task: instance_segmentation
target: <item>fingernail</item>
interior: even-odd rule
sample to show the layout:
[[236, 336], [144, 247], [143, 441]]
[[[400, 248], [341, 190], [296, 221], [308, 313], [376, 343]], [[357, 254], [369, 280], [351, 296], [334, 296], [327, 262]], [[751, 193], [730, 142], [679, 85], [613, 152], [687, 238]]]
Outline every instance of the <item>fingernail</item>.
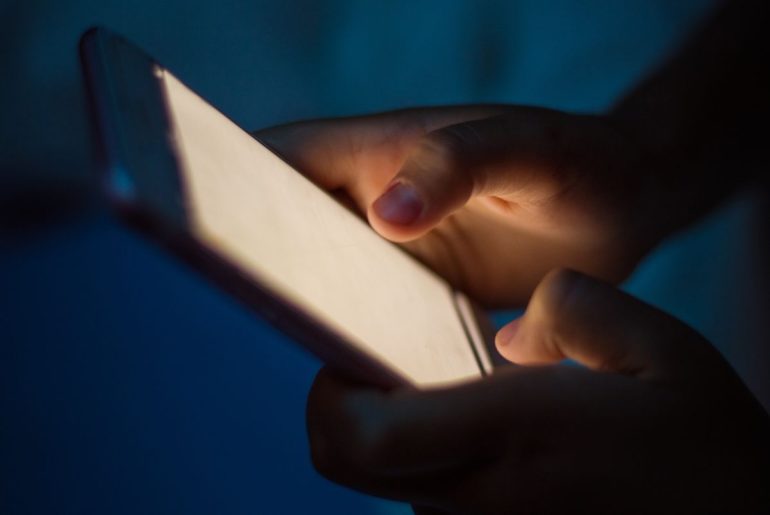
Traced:
[[394, 182], [387, 190], [387, 191], [374, 202], [373, 208], [379, 217], [388, 222], [401, 225], [408, 225], [416, 221], [422, 212], [424, 205], [422, 200], [416, 189], [412, 186], [402, 182]]
[[504, 346], [510, 344], [515, 338], [519, 330], [521, 323], [521, 317], [514, 320], [503, 327], [498, 332], [495, 339], [496, 345], [500, 346]]

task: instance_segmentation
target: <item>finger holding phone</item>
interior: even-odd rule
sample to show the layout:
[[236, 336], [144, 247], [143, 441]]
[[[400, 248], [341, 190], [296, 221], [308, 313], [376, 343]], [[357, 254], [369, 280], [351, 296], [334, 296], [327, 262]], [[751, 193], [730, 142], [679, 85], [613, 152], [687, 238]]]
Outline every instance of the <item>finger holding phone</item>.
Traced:
[[[418, 513], [560, 513], [581, 510], [596, 513], [763, 513], [770, 510], [769, 416], [717, 352], [695, 330], [585, 274], [617, 283], [657, 242], [701, 216], [751, 177], [749, 162], [767, 162], [757, 125], [770, 112], [763, 40], [769, 20], [761, 2], [726, 3], [665, 66], [625, 97], [606, 115], [580, 115], [520, 106], [476, 106], [409, 110], [366, 117], [294, 124], [257, 133], [323, 187], [347, 195], [381, 235], [402, 245], [453, 283], [490, 307], [528, 304], [526, 315], [503, 328], [495, 339], [501, 356], [522, 366], [505, 368], [486, 379], [462, 386], [428, 391], [401, 389], [388, 393], [349, 382], [327, 370], [319, 374], [308, 401], [308, 428], [314, 463], [329, 478], [361, 490], [414, 503]], [[554, 365], [566, 357], [584, 367]], [[562, 267], [578, 270], [550, 272]]]
[[558, 266], [567, 266], [613, 281], [623, 279], [668, 229], [657, 226], [652, 207], [640, 193], [645, 177], [638, 169], [646, 159], [642, 145], [615, 126], [610, 118], [565, 113], [546, 109], [511, 106], [470, 106], [405, 110], [366, 117], [310, 122], [274, 128], [255, 134], [328, 191], [343, 192], [381, 235], [402, 245], [458, 288], [489, 307], [522, 305], [545, 272]]
[[[678, 321], [606, 284], [568, 270], [551, 273], [538, 286], [525, 313], [514, 328], [497, 335], [500, 352], [524, 367], [510, 367], [487, 379], [461, 387], [429, 391], [401, 390], [390, 394], [348, 382], [326, 369], [319, 374], [309, 395], [307, 417], [313, 461], [318, 470], [329, 478], [353, 488], [454, 514], [573, 513], [761, 513], [770, 501], [767, 485], [770, 478], [770, 418], [722, 358], [699, 334]], [[586, 367], [552, 366], [567, 357]]]

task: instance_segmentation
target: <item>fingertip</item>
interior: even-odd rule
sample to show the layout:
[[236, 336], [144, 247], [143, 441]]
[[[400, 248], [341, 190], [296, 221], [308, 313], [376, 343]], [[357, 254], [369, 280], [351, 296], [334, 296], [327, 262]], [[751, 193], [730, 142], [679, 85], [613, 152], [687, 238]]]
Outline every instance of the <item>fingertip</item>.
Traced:
[[513, 363], [520, 363], [519, 357], [516, 351], [516, 336], [519, 332], [521, 324], [521, 318], [517, 318], [502, 327], [495, 335], [495, 345], [499, 353], [507, 360]]
[[336, 379], [333, 372], [326, 365], [319, 370], [314, 379], [308, 393], [307, 402], [307, 410], [308, 416], [311, 412], [313, 407], [326, 401], [329, 397], [333, 397], [332, 392], [336, 392]]
[[495, 343], [498, 348], [510, 346], [519, 331], [521, 323], [521, 318], [517, 318], [502, 327], [497, 333], [495, 337]]
[[433, 220], [434, 216], [429, 209], [428, 196], [411, 180], [399, 177], [392, 181], [382, 194], [369, 206], [367, 214], [370, 225], [382, 236], [391, 241], [399, 243], [410, 241], [423, 235], [432, 229], [435, 224]]
[[369, 223], [374, 230], [383, 237], [393, 242], [398, 243], [407, 242], [415, 239], [421, 236], [430, 230], [433, 227], [419, 217], [417, 222], [409, 223], [405, 224], [401, 223], [395, 223], [383, 218], [377, 211], [373, 203], [367, 210], [367, 216]]
[[464, 205], [472, 195], [474, 190], [474, 179], [467, 167], [462, 165], [464, 152], [453, 132], [445, 134], [441, 131], [435, 131], [423, 137], [409, 154], [394, 178], [376, 200], [370, 204], [368, 211], [370, 223], [381, 235], [393, 241], [400, 242], [412, 240], [430, 231], [447, 216]]
[[372, 210], [382, 220], [390, 224], [400, 226], [408, 226], [414, 224], [421, 216], [425, 210], [425, 202], [423, 196], [414, 185], [402, 180], [397, 180], [392, 182], [382, 195], [372, 204]]
[[550, 360], [544, 358], [538, 351], [538, 347], [533, 347], [522, 330], [525, 322], [523, 315], [501, 327], [495, 336], [495, 346], [502, 357], [514, 364], [519, 365], [529, 365], [540, 364], [550, 362]]

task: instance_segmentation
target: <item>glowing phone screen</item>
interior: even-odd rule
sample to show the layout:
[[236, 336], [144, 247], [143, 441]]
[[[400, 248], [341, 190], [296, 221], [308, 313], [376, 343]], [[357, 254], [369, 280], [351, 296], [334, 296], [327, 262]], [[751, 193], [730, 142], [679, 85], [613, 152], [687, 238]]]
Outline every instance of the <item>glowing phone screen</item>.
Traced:
[[[248, 275], [302, 309], [353, 344], [420, 386], [441, 385], [478, 377], [482, 374], [457, 310], [455, 294], [446, 283], [376, 233], [372, 229], [185, 86], [170, 73], [158, 68], [169, 110], [173, 138], [180, 163], [186, 206], [193, 235]], [[489, 367], [488, 358], [480, 356], [483, 366]]]

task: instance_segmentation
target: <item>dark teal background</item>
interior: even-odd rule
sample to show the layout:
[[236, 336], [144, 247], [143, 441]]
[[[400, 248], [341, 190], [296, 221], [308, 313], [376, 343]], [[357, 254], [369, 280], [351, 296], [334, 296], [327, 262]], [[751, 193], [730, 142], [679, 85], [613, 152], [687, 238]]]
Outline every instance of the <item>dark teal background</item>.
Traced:
[[[707, 1], [600, 0], [394, 1], [181, 2], [37, 1], [0, 3], [0, 303], [0, 514], [212, 513], [253, 514], [349, 513], [362, 514], [406, 513], [407, 508], [340, 489], [317, 476], [310, 466], [304, 431], [304, 400], [318, 362], [180, 264], [115, 222], [98, 202], [76, 50], [77, 37], [91, 24], [104, 24], [132, 38], [238, 123], [252, 129], [297, 119], [352, 114], [415, 105], [496, 101], [540, 104], [558, 108], [600, 111], [663, 58], [708, 8]], [[767, 333], [765, 279], [754, 272], [764, 257], [753, 246], [762, 202], [752, 195], [741, 195], [703, 224], [667, 243], [648, 259], [625, 287], [687, 320], [715, 342], [756, 391], [768, 398], [760, 380], [769, 376], [755, 344]]]

